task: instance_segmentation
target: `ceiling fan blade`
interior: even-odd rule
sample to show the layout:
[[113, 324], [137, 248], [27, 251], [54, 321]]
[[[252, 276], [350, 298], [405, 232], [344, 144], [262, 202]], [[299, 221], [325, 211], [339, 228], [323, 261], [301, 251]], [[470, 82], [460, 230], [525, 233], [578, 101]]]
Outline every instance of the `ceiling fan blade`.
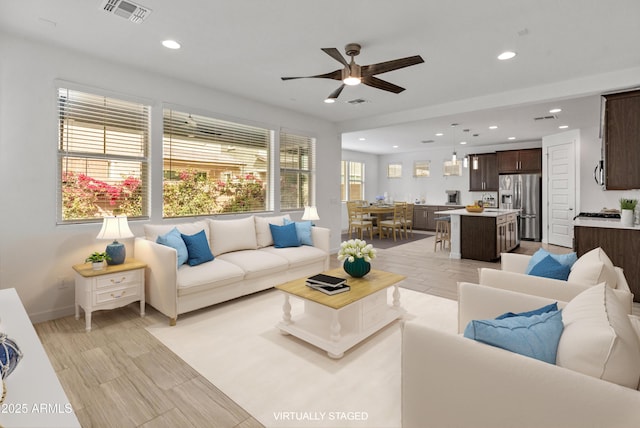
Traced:
[[396, 85], [373, 76], [366, 76], [362, 78], [362, 83], [375, 88], [395, 93], [400, 93], [406, 89]]
[[324, 78], [336, 80], [342, 80], [342, 69], [340, 69], [329, 73], [317, 75], [310, 76], [290, 77], [280, 77], [283, 81], [296, 79], [311, 78]]
[[345, 84], [343, 84], [339, 87], [328, 96], [327, 99], [332, 99], [334, 100], [338, 98], [345, 86]]
[[403, 68], [410, 66], [419, 64], [424, 62], [421, 56], [417, 55], [418, 56], [413, 56], [379, 63], [363, 66], [361, 68], [362, 72], [362, 76], [371, 76]]
[[342, 55], [336, 48], [322, 48], [323, 51], [336, 60], [346, 66], [349, 66], [349, 64], [345, 58]]

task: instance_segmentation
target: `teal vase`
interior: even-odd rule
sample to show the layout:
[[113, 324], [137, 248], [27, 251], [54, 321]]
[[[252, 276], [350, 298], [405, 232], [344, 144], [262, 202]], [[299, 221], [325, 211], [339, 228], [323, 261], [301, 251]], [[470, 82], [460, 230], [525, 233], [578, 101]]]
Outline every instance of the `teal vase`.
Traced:
[[355, 278], [364, 277], [371, 269], [371, 264], [362, 258], [355, 258], [353, 262], [350, 262], [347, 260], [344, 261], [343, 268], [347, 274]]

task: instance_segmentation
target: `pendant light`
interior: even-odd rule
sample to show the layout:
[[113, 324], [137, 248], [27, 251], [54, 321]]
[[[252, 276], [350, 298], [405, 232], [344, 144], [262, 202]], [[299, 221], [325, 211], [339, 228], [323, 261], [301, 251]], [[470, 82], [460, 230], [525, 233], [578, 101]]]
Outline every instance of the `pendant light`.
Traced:
[[455, 165], [457, 161], [457, 154], [455, 148], [455, 127], [459, 126], [458, 125], [457, 123], [452, 123], [451, 126], [453, 129], [453, 151], [451, 161], [452, 159], [452, 164], [454, 164]]

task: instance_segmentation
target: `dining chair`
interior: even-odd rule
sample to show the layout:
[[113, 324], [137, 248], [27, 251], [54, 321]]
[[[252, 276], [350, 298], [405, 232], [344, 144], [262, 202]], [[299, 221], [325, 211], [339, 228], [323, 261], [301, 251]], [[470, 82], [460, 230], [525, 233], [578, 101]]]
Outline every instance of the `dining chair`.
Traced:
[[354, 230], [359, 234], [359, 238], [363, 239], [364, 234], [364, 230], [369, 230], [370, 234], [370, 238], [373, 239], [373, 222], [363, 219], [364, 211], [360, 205], [359, 207], [356, 201], [348, 201], [347, 206], [349, 222], [349, 229], [348, 231], [350, 240]]
[[391, 218], [383, 220], [379, 223], [380, 234], [380, 238], [382, 238], [384, 234], [384, 230], [387, 229], [388, 237], [393, 230], [393, 237], [396, 242], [396, 231], [399, 231], [400, 237], [402, 240], [402, 235], [403, 225], [402, 218], [405, 207], [406, 204], [396, 203], [393, 207], [393, 213]]
[[413, 221], [414, 203], [406, 203], [404, 211], [403, 220], [403, 227], [405, 235], [408, 239], [408, 232], [409, 230], [413, 238]]

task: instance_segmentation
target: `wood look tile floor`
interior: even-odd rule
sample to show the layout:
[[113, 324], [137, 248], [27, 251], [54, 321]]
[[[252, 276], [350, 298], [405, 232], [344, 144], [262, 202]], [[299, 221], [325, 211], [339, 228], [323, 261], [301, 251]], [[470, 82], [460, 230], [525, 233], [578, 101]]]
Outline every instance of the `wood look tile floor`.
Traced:
[[[143, 318], [139, 317], [138, 303], [126, 307], [109, 311], [98, 311], [93, 314], [92, 332], [86, 333], [84, 329], [84, 319], [77, 320], [72, 316], [37, 324], [35, 328], [80, 422], [83, 427], [223, 427], [249, 428], [262, 426], [259, 422], [147, 332], [144, 327], [169, 320], [147, 305], [147, 315]], [[418, 291], [456, 300], [457, 281], [477, 282], [477, 269], [486, 266], [499, 268], [499, 263], [489, 263], [467, 260], [450, 260], [448, 251], [434, 251], [434, 237], [379, 251], [374, 263], [375, 268], [407, 275], [402, 286]], [[523, 242], [517, 252], [532, 254], [540, 247], [540, 243]], [[545, 247], [554, 252], [570, 252], [564, 247]], [[339, 267], [339, 263], [333, 255], [330, 267]]]

